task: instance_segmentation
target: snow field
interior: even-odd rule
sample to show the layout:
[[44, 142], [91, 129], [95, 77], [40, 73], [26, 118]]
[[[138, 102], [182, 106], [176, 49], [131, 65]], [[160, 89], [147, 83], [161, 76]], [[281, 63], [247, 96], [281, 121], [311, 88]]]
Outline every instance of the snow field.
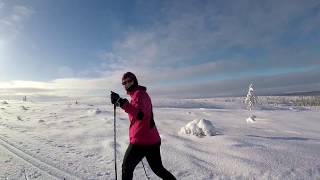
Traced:
[[[162, 138], [161, 154], [164, 166], [179, 179], [282, 179], [316, 179], [320, 177], [320, 110], [281, 105], [277, 107], [265, 105], [258, 106], [253, 112], [256, 117], [254, 123], [247, 123], [246, 119], [251, 116], [241, 101], [227, 101], [222, 99], [188, 100], [181, 100], [175, 104], [164, 101], [155, 103], [154, 111], [156, 124]], [[0, 137], [6, 142], [0, 141], [0, 179], [24, 179], [25, 174], [29, 179], [58, 179], [62, 176], [84, 179], [114, 179], [113, 140], [113, 107], [109, 104], [96, 99], [92, 100], [81, 101], [77, 104], [60, 101], [25, 102], [10, 100], [0, 103]], [[122, 110], [117, 109], [117, 153], [118, 173], [120, 177], [122, 159], [128, 144], [128, 130], [129, 124], [127, 116]], [[182, 127], [195, 127], [196, 123], [215, 131], [213, 136], [203, 136], [204, 132], [200, 132], [201, 136], [195, 136], [179, 133]], [[146, 179], [140, 162], [134, 173], [134, 179]], [[144, 159], [148, 175], [153, 179], [158, 179], [151, 170]]]

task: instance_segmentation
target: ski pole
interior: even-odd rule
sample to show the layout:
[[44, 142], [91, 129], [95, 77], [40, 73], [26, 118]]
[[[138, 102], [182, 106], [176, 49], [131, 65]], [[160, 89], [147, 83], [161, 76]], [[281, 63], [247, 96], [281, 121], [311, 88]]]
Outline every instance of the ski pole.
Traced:
[[144, 160], [141, 160], [144, 171], [146, 176], [148, 180], [150, 180], [150, 178], [147, 174], [143, 161]]
[[117, 169], [116, 154], [116, 104], [114, 104], [114, 155], [115, 169], [115, 179], [117, 180]]

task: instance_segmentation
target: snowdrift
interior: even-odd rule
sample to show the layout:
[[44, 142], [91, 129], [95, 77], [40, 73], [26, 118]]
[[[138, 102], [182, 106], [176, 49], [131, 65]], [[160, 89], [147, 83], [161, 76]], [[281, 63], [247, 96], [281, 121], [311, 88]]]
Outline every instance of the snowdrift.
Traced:
[[196, 119], [190, 122], [186, 125], [180, 129], [179, 134], [183, 134], [192, 135], [200, 137], [205, 136], [212, 136], [216, 135], [216, 132], [214, 127], [210, 121], [205, 119]]

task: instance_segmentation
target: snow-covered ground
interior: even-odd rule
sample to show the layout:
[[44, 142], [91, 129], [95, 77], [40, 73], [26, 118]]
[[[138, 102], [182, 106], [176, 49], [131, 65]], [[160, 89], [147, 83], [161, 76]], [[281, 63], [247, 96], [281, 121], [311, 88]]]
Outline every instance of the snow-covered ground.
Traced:
[[[275, 105], [261, 104], [251, 113], [246, 110], [242, 99], [222, 98], [195, 100], [154, 100], [154, 108], [155, 120], [162, 138], [161, 152], [164, 166], [179, 179], [187, 180], [236, 179], [320, 179], [320, 112], [319, 108], [297, 107], [286, 105]], [[104, 98], [93, 98], [85, 100], [78, 100], [79, 104], [66, 100], [61, 99], [57, 100], [24, 102], [15, 100], [0, 100], [0, 179], [41, 179], [45, 180], [58, 179], [114, 179], [113, 136], [113, 106]], [[121, 167], [122, 159], [128, 144], [128, 132], [129, 122], [126, 114], [118, 109], [117, 114], [117, 149], [118, 177], [121, 176]], [[207, 120], [201, 124], [210, 123], [214, 129], [214, 136], [193, 136], [179, 131], [192, 121], [196, 122], [200, 120]], [[134, 179], [146, 179], [141, 162], [134, 171]], [[151, 170], [144, 159], [148, 174], [152, 179], [158, 179]], [[253, 123], [248, 123], [246, 119], [253, 114], [257, 117]]]

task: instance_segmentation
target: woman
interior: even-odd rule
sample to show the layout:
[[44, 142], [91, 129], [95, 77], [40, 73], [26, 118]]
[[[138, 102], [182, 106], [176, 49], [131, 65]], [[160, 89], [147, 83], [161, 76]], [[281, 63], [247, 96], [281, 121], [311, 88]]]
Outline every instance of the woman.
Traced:
[[167, 180], [175, 180], [176, 178], [168, 171], [163, 167], [161, 158], [160, 151], [161, 140], [153, 118], [153, 113], [151, 100], [147, 92], [145, 87], [138, 85], [138, 81], [135, 75], [130, 72], [128, 72], [123, 75], [122, 80], [122, 84], [127, 92], [127, 93], [131, 98], [130, 102], [126, 99], [121, 98], [117, 93], [111, 92], [111, 103], [119, 106], [129, 115], [130, 125], [129, 129], [130, 143], [127, 149], [123, 160], [122, 169], [122, 180], [131, 180], [133, 177], [133, 172], [137, 164], [145, 157], [154, 173], [161, 178]]

